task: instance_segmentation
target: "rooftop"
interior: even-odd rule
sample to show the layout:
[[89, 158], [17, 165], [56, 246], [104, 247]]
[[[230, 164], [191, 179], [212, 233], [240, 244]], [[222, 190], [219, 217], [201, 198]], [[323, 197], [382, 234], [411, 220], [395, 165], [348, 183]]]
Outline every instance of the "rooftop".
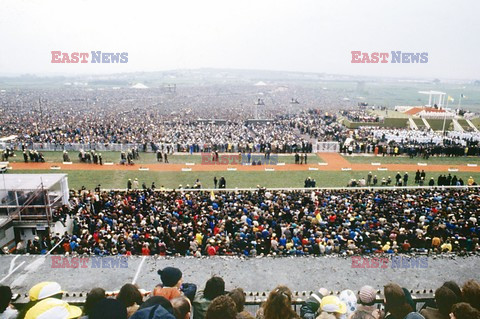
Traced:
[[55, 184], [62, 180], [68, 174], [3, 174], [0, 178], [0, 189], [17, 190], [25, 190], [36, 189], [43, 183], [44, 188], [51, 188]]

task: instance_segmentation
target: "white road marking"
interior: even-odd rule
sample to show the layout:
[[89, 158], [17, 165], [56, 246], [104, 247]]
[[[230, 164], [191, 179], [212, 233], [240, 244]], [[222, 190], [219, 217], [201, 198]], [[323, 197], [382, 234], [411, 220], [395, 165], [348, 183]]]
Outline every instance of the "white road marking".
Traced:
[[144, 263], [147, 256], [143, 256], [142, 260], [138, 268], [134, 278], [132, 282], [132, 284], [135, 284], [138, 278], [140, 272], [143, 266], [143, 262]]
[[20, 256], [18, 255], [12, 259], [8, 273], [11, 273], [13, 269], [15, 264], [15, 260]]
[[0, 284], [1, 283], [9, 277], [26, 262], [24, 261], [21, 263], [11, 271], [3, 278], [0, 280]]

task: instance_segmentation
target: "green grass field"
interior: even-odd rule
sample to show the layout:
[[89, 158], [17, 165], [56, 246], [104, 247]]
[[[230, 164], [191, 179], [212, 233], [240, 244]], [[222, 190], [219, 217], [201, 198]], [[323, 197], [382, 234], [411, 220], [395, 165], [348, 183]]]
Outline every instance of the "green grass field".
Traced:
[[[352, 179], [366, 178], [368, 171], [307, 171], [247, 172], [192, 172], [116, 171], [97, 171], [63, 171], [68, 174], [69, 187], [73, 189], [80, 189], [83, 185], [88, 189], [93, 189], [99, 184], [104, 188], [125, 188], [129, 178], [138, 178], [140, 186], [144, 181], [148, 187], [153, 181], [159, 189], [162, 185], [167, 188], [177, 188], [180, 184], [184, 187], [193, 185], [198, 177], [202, 183], [203, 188], [213, 188], [213, 177], [224, 176], [227, 182], [227, 188], [254, 188], [258, 185], [270, 188], [295, 188], [304, 186], [304, 180], [308, 177], [315, 178], [318, 187], [344, 187]], [[12, 170], [7, 174], [28, 173], [62, 173], [62, 171], [41, 170], [37, 171], [25, 170]], [[391, 176], [393, 180], [396, 172], [390, 171], [371, 171], [380, 180], [385, 177]], [[466, 181], [470, 175], [480, 181], [480, 173], [451, 173]], [[427, 180], [434, 176], [435, 181], [440, 173], [427, 172]], [[412, 185], [415, 172], [409, 172], [410, 180], [409, 184]]]
[[370, 164], [371, 162], [375, 162], [385, 164], [410, 164], [425, 163], [429, 164], [450, 165], [454, 166], [455, 165], [478, 164], [480, 164], [480, 157], [431, 157], [427, 160], [420, 157], [415, 157], [411, 159], [407, 156], [396, 156], [398, 157], [390, 156], [343, 156], [346, 160], [352, 163], [365, 163]]
[[[202, 155], [191, 155], [188, 154], [184, 155], [169, 155], [168, 157], [169, 163], [177, 164], [194, 163], [201, 163], [202, 159]], [[45, 151], [43, 152], [46, 162], [63, 162], [63, 152], [59, 151]], [[156, 156], [154, 153], [146, 153], [140, 152], [139, 156], [140, 156], [139, 160], [133, 160], [137, 164], [152, 164], [157, 163]], [[100, 152], [103, 158], [103, 162], [107, 162], [120, 163], [120, 152], [105, 151], [107, 152]], [[278, 156], [278, 162], [294, 163], [294, 155], [284, 155], [282, 154]], [[8, 162], [23, 162], [23, 156], [22, 152], [15, 152], [16, 157], [10, 157]], [[80, 163], [78, 156], [78, 152], [71, 151], [69, 154], [70, 160], [74, 163]], [[310, 159], [314, 162], [323, 162], [319, 157], [309, 153], [308, 159]], [[232, 156], [238, 153], [231, 153]]]

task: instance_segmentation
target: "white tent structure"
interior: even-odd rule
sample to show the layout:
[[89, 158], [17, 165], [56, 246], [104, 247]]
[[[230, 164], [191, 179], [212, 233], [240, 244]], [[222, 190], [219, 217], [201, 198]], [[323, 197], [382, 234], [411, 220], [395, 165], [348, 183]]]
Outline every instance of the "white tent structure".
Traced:
[[141, 83], [136, 83], [135, 85], [131, 86], [131, 88], [136, 89], [146, 89], [149, 87]]

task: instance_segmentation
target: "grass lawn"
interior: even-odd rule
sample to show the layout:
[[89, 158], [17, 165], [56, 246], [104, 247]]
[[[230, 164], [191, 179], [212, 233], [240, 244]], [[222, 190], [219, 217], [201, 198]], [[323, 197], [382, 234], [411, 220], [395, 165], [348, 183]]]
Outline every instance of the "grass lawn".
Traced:
[[[253, 188], [259, 185], [271, 188], [280, 188], [303, 187], [305, 178], [309, 177], [314, 178], [317, 182], [317, 187], [345, 187], [351, 178], [358, 179], [367, 176], [368, 171], [312, 171], [240, 172], [231, 171], [219, 172], [169, 172], [139, 171], [97, 171], [63, 171], [68, 174], [68, 179], [70, 188], [78, 189], [84, 186], [88, 189], [92, 189], [100, 183], [102, 188], [126, 188], [127, 180], [130, 179], [138, 178], [140, 185], [145, 182], [149, 187], [154, 180], [157, 187], [163, 185], [167, 188], [176, 188], [180, 184], [184, 186], [194, 184], [196, 179], [199, 178], [204, 188], [213, 188], [213, 176], [217, 177], [224, 176], [227, 182], [227, 188]], [[28, 170], [12, 170], [7, 174], [18, 173], [62, 173], [62, 171], [41, 170], [36, 171]], [[466, 182], [469, 176], [473, 176], [476, 180], [480, 181], [480, 173], [451, 173]], [[391, 176], [393, 180], [396, 172], [390, 171], [372, 171], [372, 173], [377, 176], [380, 182], [382, 177], [386, 177]], [[435, 177], [435, 183], [439, 173], [432, 172], [427, 172], [427, 181], [431, 177]], [[412, 185], [415, 173], [413, 171], [408, 173], [410, 178], [409, 185]]]
[[[185, 155], [169, 155], [168, 157], [169, 163], [175, 163], [179, 164], [186, 163], [201, 163], [202, 159], [201, 155], [191, 155], [187, 154]], [[43, 152], [46, 162], [63, 162], [63, 152], [59, 151], [45, 151]], [[133, 161], [138, 164], [150, 164], [157, 163], [155, 153], [146, 153], [140, 152], [139, 156], [140, 156], [139, 160]], [[103, 158], [103, 162], [111, 162], [116, 163], [120, 162], [120, 152], [107, 151], [105, 152], [101, 152]], [[278, 162], [294, 163], [294, 154], [289, 155], [278, 155]], [[23, 156], [22, 152], [15, 152], [16, 157], [10, 157], [8, 162], [23, 162]], [[70, 160], [75, 163], [79, 163], [78, 152], [71, 151], [69, 152]], [[313, 154], [308, 154], [308, 159], [314, 162], [322, 162], [322, 160], [317, 156]], [[231, 155], [238, 155], [238, 153], [231, 153]]]
[[474, 164], [480, 164], [480, 157], [431, 157], [427, 160], [420, 157], [415, 157], [411, 159], [407, 156], [396, 156], [398, 157], [390, 156], [343, 156], [346, 160], [352, 163], [367, 163], [376, 162], [384, 164], [415, 164], [420, 162], [423, 163], [433, 164], [448, 165], [465, 165], [469, 163]]

